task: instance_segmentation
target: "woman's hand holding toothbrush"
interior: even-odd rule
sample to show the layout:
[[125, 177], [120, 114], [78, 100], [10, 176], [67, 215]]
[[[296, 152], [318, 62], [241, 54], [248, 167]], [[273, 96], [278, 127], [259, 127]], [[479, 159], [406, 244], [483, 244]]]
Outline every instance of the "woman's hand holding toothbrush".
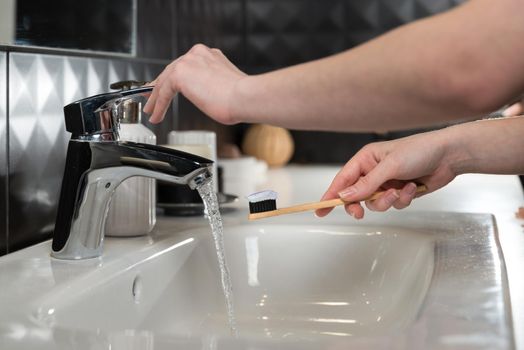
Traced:
[[[359, 220], [364, 216], [364, 209], [359, 201], [370, 196], [374, 192], [378, 190], [387, 190], [381, 197], [373, 201], [366, 201], [367, 208], [374, 211], [385, 211], [392, 207], [399, 209], [407, 207], [416, 196], [424, 195], [416, 192], [417, 184], [425, 184], [429, 190], [423, 194], [434, 191], [450, 182], [459, 173], [452, 167], [455, 162], [451, 158], [461, 158], [449, 149], [450, 145], [446, 140], [446, 130], [438, 131], [416, 135], [393, 141], [373, 143], [364, 147], [349, 160], [336, 176], [322, 198], [324, 200], [339, 198], [353, 203], [345, 205], [346, 212]], [[331, 208], [316, 210], [317, 216], [325, 216], [333, 209]]]
[[[374, 211], [384, 211], [392, 207], [399, 209], [407, 207], [414, 198], [434, 191], [446, 185], [458, 175], [466, 173], [511, 174], [524, 174], [524, 137], [524, 116], [517, 117], [478, 121], [461, 124], [435, 131], [416, 135], [392, 141], [373, 143], [366, 146], [347, 162], [334, 179], [322, 199], [325, 200], [339, 198], [352, 203], [345, 206], [346, 211], [356, 218], [363, 218], [365, 209], [358, 202], [379, 189], [387, 190], [381, 197], [373, 201], [366, 201], [367, 208]], [[416, 184], [424, 184], [428, 190], [423, 193], [416, 193]], [[328, 208], [315, 211], [318, 216], [326, 216], [332, 210]]]

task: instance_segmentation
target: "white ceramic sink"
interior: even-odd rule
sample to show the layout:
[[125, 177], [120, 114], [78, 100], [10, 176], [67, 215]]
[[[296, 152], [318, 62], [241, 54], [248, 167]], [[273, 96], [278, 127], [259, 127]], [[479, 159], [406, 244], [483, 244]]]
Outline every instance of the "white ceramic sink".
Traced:
[[[433, 242], [426, 237], [407, 231], [382, 232], [377, 228], [350, 228], [330, 226], [241, 224], [227, 228], [227, 256], [230, 267], [234, 289], [235, 312], [240, 333], [259, 336], [306, 338], [315, 338], [322, 335], [355, 335], [385, 333], [401, 329], [412, 322], [421, 306], [433, 273]], [[43, 320], [52, 325], [85, 329], [145, 329], [172, 334], [188, 335], [213, 333], [225, 336], [229, 334], [227, 315], [219, 277], [213, 243], [208, 228], [189, 231], [201, 239], [184, 239], [176, 249], [114, 275], [102, 276], [103, 269], [69, 288], [79, 291], [71, 294], [70, 290], [43, 299]], [[112, 309], [120, 310], [112, 313], [106, 312]], [[50, 309], [56, 310], [49, 316]]]
[[[107, 239], [104, 258], [82, 262], [64, 262], [45, 257], [33, 258], [33, 268], [41, 274], [34, 278], [44, 284], [23, 310], [8, 309], [6, 313], [18, 322], [0, 324], [0, 345], [3, 340], [13, 348], [31, 340], [30, 334], [39, 334], [51, 348], [110, 349], [162, 349], [166, 348], [212, 349], [273, 348], [277, 349], [342, 348], [352, 345], [362, 348], [415, 349], [442, 348], [511, 349], [513, 345], [504, 272], [492, 219], [490, 215], [409, 213], [378, 215], [358, 224], [342, 214], [319, 220], [307, 214], [250, 223], [237, 217], [225, 218], [226, 254], [232, 278], [238, 337], [231, 337], [213, 242], [205, 220], [168, 220], [161, 222], [155, 234], [149, 238]], [[21, 261], [29, 249], [10, 259], [11, 265]], [[2, 295], [3, 304], [16, 301], [17, 295]]]

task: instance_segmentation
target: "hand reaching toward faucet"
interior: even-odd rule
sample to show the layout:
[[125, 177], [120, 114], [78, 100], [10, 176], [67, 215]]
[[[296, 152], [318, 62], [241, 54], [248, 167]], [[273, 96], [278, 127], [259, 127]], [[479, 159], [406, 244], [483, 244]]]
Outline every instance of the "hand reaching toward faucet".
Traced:
[[[336, 176], [322, 199], [326, 200], [340, 197], [346, 201], [358, 201], [369, 196], [375, 191], [381, 189], [387, 190], [384, 195], [372, 202], [365, 202], [368, 209], [375, 211], [384, 211], [392, 207], [402, 209], [409, 205], [415, 196], [416, 183], [426, 184], [429, 193], [446, 185], [458, 175], [466, 173], [519, 174], [524, 173], [524, 137], [524, 116], [495, 120], [488, 120], [468, 123], [392, 141], [369, 144], [357, 153], [341, 170]], [[362, 218], [364, 214], [363, 206], [359, 202], [346, 205], [345, 210], [356, 218]], [[319, 216], [326, 216], [332, 209], [322, 209], [315, 212]]]
[[164, 70], [150, 85], [156, 86], [144, 108], [145, 112], [151, 114], [150, 122], [157, 123], [163, 119], [173, 97], [179, 92], [189, 99], [205, 113], [220, 122], [226, 124], [236, 123], [230, 111], [231, 101], [236, 84], [246, 76], [225, 57], [220, 50], [208, 48], [200, 44], [194, 46], [189, 52], [171, 63]]

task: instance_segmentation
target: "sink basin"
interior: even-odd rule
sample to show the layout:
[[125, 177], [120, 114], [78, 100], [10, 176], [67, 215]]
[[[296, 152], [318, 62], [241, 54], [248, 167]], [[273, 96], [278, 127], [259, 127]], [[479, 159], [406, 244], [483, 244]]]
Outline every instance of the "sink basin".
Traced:
[[[54, 284], [33, 299], [18, 325], [27, 333], [40, 331], [55, 348], [152, 349], [174, 348], [206, 349], [265, 348], [286, 349], [345, 348], [356, 345], [360, 349], [444, 349], [459, 348], [512, 349], [513, 345], [505, 274], [492, 216], [481, 214], [390, 213], [378, 215], [357, 223], [344, 215], [336, 215], [320, 220], [306, 214], [250, 223], [237, 217], [225, 218], [225, 248], [232, 281], [238, 337], [231, 336], [214, 246], [209, 229], [203, 220], [164, 220], [151, 237], [131, 239], [107, 239], [104, 258], [80, 262], [65, 262], [47, 258], [39, 261]], [[13, 325], [0, 327], [0, 344], [2, 332], [13, 335]]]
[[[378, 228], [355, 228], [340, 226], [330, 226], [242, 224], [228, 227], [226, 248], [235, 296], [235, 313], [240, 334], [284, 338], [309, 339], [324, 335], [364, 335], [383, 334], [404, 328], [412, 322], [421, 306], [433, 274], [434, 262], [433, 242], [430, 238], [408, 231], [391, 230], [382, 233]], [[55, 309], [51, 317], [43, 317], [54, 325], [88, 329], [99, 328], [108, 330], [129, 329], [145, 329], [171, 334], [188, 335], [212, 333], [226, 336], [230, 333], [214, 250], [208, 227], [189, 231], [200, 239], [183, 239], [173, 254], [163, 254], [115, 276], [91, 276], [91, 281], [78, 281], [86, 287], [71, 286], [81, 292], [55, 296], [43, 306], [43, 310]], [[107, 313], [112, 307], [124, 312]]]

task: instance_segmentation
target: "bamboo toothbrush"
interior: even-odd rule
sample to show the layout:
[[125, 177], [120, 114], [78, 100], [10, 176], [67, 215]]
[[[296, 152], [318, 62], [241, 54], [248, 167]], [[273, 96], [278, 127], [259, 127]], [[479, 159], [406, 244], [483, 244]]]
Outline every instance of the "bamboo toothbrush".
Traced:
[[[340, 198], [335, 199], [309, 203], [302, 204], [294, 206], [277, 209], [276, 206], [277, 193], [271, 190], [267, 190], [248, 195], [250, 213], [248, 217], [249, 220], [253, 220], [288, 214], [312, 210], [335, 207], [341, 205], [349, 204]], [[371, 196], [363, 200], [375, 200], [387, 191], [377, 191]], [[419, 185], [417, 188], [416, 193], [421, 193], [427, 191], [427, 187], [424, 185]]]

